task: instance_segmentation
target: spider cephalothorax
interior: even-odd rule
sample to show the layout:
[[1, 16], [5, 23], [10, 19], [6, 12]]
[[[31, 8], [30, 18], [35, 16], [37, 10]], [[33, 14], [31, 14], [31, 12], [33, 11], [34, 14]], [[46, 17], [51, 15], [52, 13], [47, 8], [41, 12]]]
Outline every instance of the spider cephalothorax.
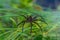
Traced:
[[20, 23], [19, 22], [17, 26], [21, 25], [22, 24], [23, 24], [22, 29], [22, 33], [24, 29], [24, 24], [28, 22], [30, 23], [31, 31], [32, 34], [32, 26], [35, 24], [39, 27], [41, 31], [42, 31], [42, 30], [41, 26], [36, 22], [39, 21], [43, 22], [47, 24], [44, 19], [41, 15], [37, 16], [39, 15], [33, 15], [27, 16], [29, 15], [24, 16], [26, 15], [20, 15], [26, 19], [24, 21], [23, 19]]
[[33, 20], [32, 16], [28, 16], [30, 17], [26, 17], [26, 22], [32, 22]]

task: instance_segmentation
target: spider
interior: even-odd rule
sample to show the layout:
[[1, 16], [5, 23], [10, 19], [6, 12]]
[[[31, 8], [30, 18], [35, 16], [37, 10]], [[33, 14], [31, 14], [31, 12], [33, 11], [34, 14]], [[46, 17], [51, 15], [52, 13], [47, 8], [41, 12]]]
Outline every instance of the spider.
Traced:
[[[23, 24], [22, 29], [22, 33], [24, 30], [24, 24], [28, 22], [30, 23], [30, 31], [31, 29], [30, 33], [32, 33], [32, 29], [33, 23], [37, 25], [40, 29], [42, 32], [42, 30], [41, 26], [35, 21], [40, 21], [45, 23], [46, 24], [47, 24], [43, 17], [40, 15], [29, 15], [31, 16], [27, 15], [20, 15], [26, 19], [17, 24], [18, 27], [19, 25]], [[39, 17], [39, 18], [38, 19], [38, 17]]]

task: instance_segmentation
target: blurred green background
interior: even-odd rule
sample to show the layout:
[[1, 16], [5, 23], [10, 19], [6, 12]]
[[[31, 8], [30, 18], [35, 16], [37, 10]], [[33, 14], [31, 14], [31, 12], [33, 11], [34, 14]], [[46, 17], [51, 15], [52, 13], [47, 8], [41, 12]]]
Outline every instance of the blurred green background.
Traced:
[[[0, 0], [0, 40], [60, 40], [59, 36], [60, 38], [60, 33], [59, 28], [60, 30], [60, 24], [59, 26], [60, 22], [60, 10], [59, 7], [60, 9], [59, 5], [57, 6], [54, 4], [56, 0], [55, 1], [49, 0], [48, 2], [47, 0], [45, 1], [44, 0], [39, 2], [39, 0]], [[47, 1], [47, 4], [44, 4], [44, 1], [45, 3]], [[52, 7], [52, 5], [53, 3], [54, 7]], [[56, 7], [56, 9], [53, 8]], [[31, 24], [32, 22], [32, 26]], [[34, 21], [35, 20], [37, 21]]]

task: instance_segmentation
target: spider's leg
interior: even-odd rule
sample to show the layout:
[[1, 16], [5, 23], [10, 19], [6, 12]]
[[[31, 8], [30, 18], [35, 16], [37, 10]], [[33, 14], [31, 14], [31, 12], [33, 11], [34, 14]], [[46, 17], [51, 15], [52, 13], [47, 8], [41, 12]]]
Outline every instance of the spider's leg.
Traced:
[[41, 19], [39, 20], [47, 24], [48, 25], [46, 21], [45, 22], [45, 18], [43, 18], [40, 14]]
[[44, 19], [43, 20], [45, 19], [40, 15], [35, 15], [33, 18], [33, 20], [35, 20], [40, 17], [40, 19]]
[[24, 15], [19, 15], [22, 16], [25, 18], [28, 18]]
[[39, 20], [42, 22], [43, 22], [48, 25], [46, 21], [42, 19]]
[[41, 15], [37, 14], [33, 15], [34, 17], [33, 18], [34, 20], [39, 17], [44, 19]]
[[46, 21], [42, 19], [36, 19], [33, 21], [39, 21], [43, 22], [48, 25]]
[[30, 31], [31, 29], [30, 33], [32, 33], [32, 26], [33, 26], [31, 21], [30, 26], [31, 24], [31, 27]]
[[38, 18], [37, 14], [36, 17], [35, 15], [32, 19], [34, 20]]
[[24, 30], [24, 26], [25, 22], [23, 22], [22, 29], [22, 34]]
[[36, 14], [35, 17], [33, 17], [34, 20], [38, 18], [39, 16], [42, 20], [46, 20], [43, 18], [43, 16]]
[[38, 23], [34, 22], [32, 23], [36, 24], [40, 29], [42, 33], [42, 28], [41, 27]]
[[23, 21], [17, 24], [17, 26], [18, 26], [26, 21]]

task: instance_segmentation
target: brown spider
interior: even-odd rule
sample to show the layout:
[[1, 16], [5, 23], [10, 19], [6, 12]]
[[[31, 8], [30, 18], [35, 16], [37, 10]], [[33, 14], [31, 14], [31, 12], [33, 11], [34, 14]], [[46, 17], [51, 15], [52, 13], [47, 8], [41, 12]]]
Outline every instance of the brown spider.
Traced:
[[[27, 16], [23, 15], [20, 15], [26, 19], [17, 24], [17, 26], [21, 25], [23, 23], [22, 29], [22, 33], [24, 29], [24, 24], [28, 22], [30, 23], [31, 28], [30, 29], [32, 34], [32, 29], [33, 23], [37, 25], [40, 29], [42, 32], [42, 30], [41, 26], [35, 21], [40, 21], [46, 23], [47, 24], [44, 19], [41, 15], [32, 15], [28, 16], [27, 14]], [[39, 17], [39, 18], [38, 19], [38, 17]]]

